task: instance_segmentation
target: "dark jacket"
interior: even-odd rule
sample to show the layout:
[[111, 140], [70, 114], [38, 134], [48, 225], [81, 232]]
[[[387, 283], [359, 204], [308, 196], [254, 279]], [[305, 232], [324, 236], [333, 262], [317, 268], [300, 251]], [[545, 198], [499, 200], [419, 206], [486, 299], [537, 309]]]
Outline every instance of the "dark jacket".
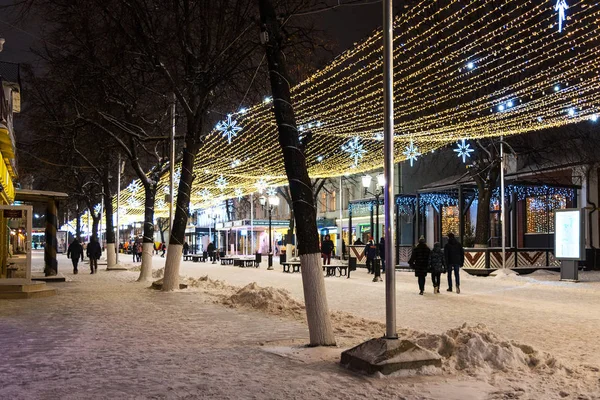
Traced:
[[371, 260], [376, 258], [377, 254], [377, 246], [374, 244], [370, 243], [366, 245], [365, 250], [365, 254], [367, 258]]
[[207, 247], [207, 251], [209, 254], [215, 251], [215, 246], [212, 242], [210, 243], [209, 243]]
[[361, 245], [365, 244], [359, 239], [361, 238], [357, 239], [354, 243], [354, 245]]
[[183, 247], [183, 251], [184, 255], [188, 255], [187, 254], [189, 250], [189, 244], [186, 242], [184, 242]]
[[87, 254], [88, 258], [94, 259], [98, 260], [101, 256], [102, 252], [102, 250], [98, 241], [93, 240], [88, 244], [87, 249]]
[[381, 259], [384, 260], [385, 260], [385, 242], [384, 238], [381, 238], [379, 244], [379, 254]]
[[321, 252], [328, 255], [331, 255], [332, 251], [333, 251], [334, 247], [333, 241], [329, 240], [324, 240], [322, 243], [321, 248]]
[[444, 251], [445, 265], [447, 266], [454, 265], [458, 265], [462, 267], [464, 264], [464, 250], [461, 244], [454, 238], [450, 238], [447, 243], [444, 247]]
[[445, 265], [444, 254], [441, 248], [434, 248], [431, 252], [429, 258], [429, 266], [430, 272], [441, 273], [445, 271]]
[[428, 246], [424, 243], [420, 243], [413, 249], [411, 257], [409, 261], [409, 265], [415, 270], [415, 276], [426, 276], [428, 271], [429, 261], [429, 256], [431, 251]]
[[83, 248], [82, 246], [76, 238], [69, 246], [68, 249], [67, 253], [67, 257], [73, 259], [78, 259], [80, 256], [83, 261]]

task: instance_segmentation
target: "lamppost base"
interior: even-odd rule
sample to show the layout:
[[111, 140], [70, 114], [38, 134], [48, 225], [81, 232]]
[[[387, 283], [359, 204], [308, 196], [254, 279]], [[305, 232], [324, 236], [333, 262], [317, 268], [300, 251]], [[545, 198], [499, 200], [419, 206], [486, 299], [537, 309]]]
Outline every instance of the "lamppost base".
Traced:
[[273, 256], [274, 255], [270, 254], [268, 256], [268, 265], [267, 270], [272, 270], [274, 269], [273, 264]]

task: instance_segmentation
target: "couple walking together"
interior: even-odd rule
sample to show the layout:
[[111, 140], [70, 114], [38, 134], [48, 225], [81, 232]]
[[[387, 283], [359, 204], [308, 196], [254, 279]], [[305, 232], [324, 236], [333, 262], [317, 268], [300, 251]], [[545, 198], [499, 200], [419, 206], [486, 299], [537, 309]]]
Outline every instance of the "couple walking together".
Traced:
[[415, 271], [415, 275], [418, 279], [420, 295], [424, 295], [426, 277], [429, 271], [432, 276], [432, 281], [434, 288], [434, 293], [439, 294], [440, 282], [441, 274], [447, 272], [448, 282], [448, 293], [453, 291], [453, 274], [456, 287], [456, 293], [460, 294], [460, 269], [464, 263], [464, 250], [460, 242], [457, 241], [453, 233], [449, 233], [447, 243], [442, 251], [439, 241], [435, 243], [433, 250], [428, 247], [423, 236], [419, 239], [418, 245], [413, 249], [409, 264]]

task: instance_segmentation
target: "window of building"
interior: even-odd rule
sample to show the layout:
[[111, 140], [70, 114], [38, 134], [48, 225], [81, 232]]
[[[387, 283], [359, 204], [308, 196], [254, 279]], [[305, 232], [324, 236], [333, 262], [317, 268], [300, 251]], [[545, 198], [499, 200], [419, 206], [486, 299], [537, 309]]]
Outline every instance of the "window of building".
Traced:
[[322, 191], [320, 197], [321, 199], [319, 203], [319, 208], [321, 213], [323, 213], [327, 212], [327, 193], [324, 191]]
[[457, 235], [459, 231], [459, 217], [458, 206], [444, 206], [442, 209], [442, 225], [441, 227], [443, 235], [445, 235], [450, 232], [451, 232]]
[[330, 194], [329, 199], [328, 211], [336, 211], [337, 207], [337, 200], [336, 191], [332, 191]]
[[567, 208], [567, 198], [563, 195], [552, 195], [550, 196], [544, 196], [530, 197], [526, 199], [526, 204], [527, 224], [526, 233], [532, 233], [545, 234], [554, 232], [554, 218], [553, 211], [559, 209], [563, 209]]

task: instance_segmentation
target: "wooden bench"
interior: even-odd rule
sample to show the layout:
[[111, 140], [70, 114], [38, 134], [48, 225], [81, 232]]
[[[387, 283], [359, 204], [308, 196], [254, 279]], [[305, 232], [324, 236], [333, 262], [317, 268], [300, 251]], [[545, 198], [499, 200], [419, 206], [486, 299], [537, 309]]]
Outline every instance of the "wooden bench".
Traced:
[[[291, 273], [300, 272], [301, 265], [300, 261], [288, 261], [290, 262], [285, 262], [281, 263], [281, 264], [283, 268], [283, 272]], [[290, 270], [291, 267], [291, 272]]]
[[189, 255], [184, 255], [184, 261], [186, 261], [190, 259], [194, 262], [198, 262], [201, 261], [205, 262], [206, 260], [206, 259], [203, 255], [193, 254], [187, 254]]
[[334, 265], [323, 265], [323, 271], [326, 272], [326, 277], [331, 277], [331, 276], [335, 277], [336, 276], [336, 272], [338, 267]]
[[238, 258], [234, 261], [234, 265], [242, 268], [249, 267], [254, 267], [258, 268], [259, 264], [257, 263], [255, 258]]
[[221, 265], [235, 265], [236, 261], [240, 259], [236, 257], [221, 257], [220, 259]]

